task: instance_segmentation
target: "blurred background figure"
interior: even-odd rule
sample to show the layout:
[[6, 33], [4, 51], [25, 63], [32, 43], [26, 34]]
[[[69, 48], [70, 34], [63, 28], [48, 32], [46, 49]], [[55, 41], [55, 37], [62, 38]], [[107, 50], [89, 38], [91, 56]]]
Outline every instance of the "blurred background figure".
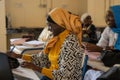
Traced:
[[96, 44], [97, 42], [96, 28], [95, 25], [92, 24], [92, 20], [91, 16], [87, 13], [85, 13], [81, 16], [82, 28], [83, 32], [82, 39], [83, 42], [88, 42]]
[[52, 39], [52, 33], [48, 30], [48, 26], [46, 26], [41, 33], [38, 38], [39, 41], [47, 42], [51, 37]]
[[[89, 51], [97, 53], [98, 52], [94, 50], [99, 50], [95, 47], [99, 46], [105, 50], [106, 51], [111, 51], [106, 53], [107, 54], [108, 54], [104, 61], [102, 59], [102, 63], [103, 62], [105, 66], [110, 67], [111, 67], [115, 64], [119, 64], [120, 60], [119, 62], [120, 43], [120, 15], [119, 17], [120, 11], [120, 5], [114, 5], [116, 6], [111, 6], [107, 12], [105, 18], [105, 19], [107, 26], [104, 30], [99, 41], [98, 40], [97, 46], [94, 46], [89, 44], [86, 46], [86, 50]], [[104, 75], [105, 73], [105, 72], [97, 70], [88, 70], [85, 75], [84, 80], [99, 80], [101, 79], [97, 79], [100, 75]], [[118, 71], [115, 72], [114, 70], [114, 76], [112, 75], [108, 77], [105, 77], [107, 78], [102, 80], [120, 80], [118, 76], [118, 72], [117, 74]], [[100, 55], [102, 55], [101, 51], [100, 53], [99, 51]], [[116, 53], [117, 51], [117, 55]], [[111, 55], [112, 54], [114, 55]]]

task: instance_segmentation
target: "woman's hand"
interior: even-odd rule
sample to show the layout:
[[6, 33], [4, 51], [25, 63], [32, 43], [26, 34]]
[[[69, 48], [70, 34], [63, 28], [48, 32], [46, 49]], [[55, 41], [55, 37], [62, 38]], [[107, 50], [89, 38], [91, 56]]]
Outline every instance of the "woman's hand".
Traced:
[[13, 52], [7, 52], [7, 55], [14, 58], [22, 58], [22, 55], [21, 54], [17, 54]]
[[42, 68], [39, 67], [30, 62], [24, 62], [20, 64], [22, 65], [20, 66], [27, 68], [29, 68], [35, 70], [39, 72], [41, 72]]

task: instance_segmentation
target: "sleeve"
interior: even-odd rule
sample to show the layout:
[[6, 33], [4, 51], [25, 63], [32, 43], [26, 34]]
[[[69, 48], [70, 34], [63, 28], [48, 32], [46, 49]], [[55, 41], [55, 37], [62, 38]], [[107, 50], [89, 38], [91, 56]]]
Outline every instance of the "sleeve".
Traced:
[[108, 32], [109, 30], [108, 26], [107, 29], [106, 27], [102, 34], [100, 39], [97, 44], [99, 46], [105, 48], [109, 43], [109, 34], [111, 33]]
[[30, 61], [37, 66], [41, 67], [42, 69], [41, 73], [44, 74], [50, 78], [52, 78], [52, 69], [48, 69], [50, 65], [50, 62], [48, 58], [48, 55], [47, 55], [42, 52], [38, 53], [40, 54], [35, 54], [31, 56], [32, 55], [24, 54], [22, 58], [23, 59], [29, 61]]
[[53, 76], [53, 80], [79, 80], [81, 77], [81, 70], [83, 54], [82, 55], [83, 51], [84, 50], [80, 50], [82, 49], [80, 48], [78, 40], [76, 40], [75, 36], [69, 36], [65, 41], [62, 47], [59, 58], [58, 65], [59, 65], [59, 69], [57, 70], [53, 70], [52, 74]]
[[28, 61], [32, 62], [31, 61], [31, 55], [27, 54], [23, 54], [22, 59]]
[[38, 54], [36, 54], [32, 55], [31, 60], [31, 62], [40, 67], [44, 67], [48, 68], [50, 66], [50, 62], [46, 53], [45, 55], [42, 51]]

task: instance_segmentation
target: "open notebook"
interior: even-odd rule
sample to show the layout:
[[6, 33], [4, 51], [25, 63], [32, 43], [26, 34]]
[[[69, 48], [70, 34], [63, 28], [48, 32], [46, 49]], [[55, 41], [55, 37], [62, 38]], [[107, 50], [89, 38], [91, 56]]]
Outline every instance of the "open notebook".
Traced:
[[40, 80], [38, 76], [36, 74], [32, 69], [30, 69], [19, 67], [15, 69], [11, 70], [11, 68], [10, 64], [8, 60], [8, 56], [4, 53], [0, 52], [0, 80]]

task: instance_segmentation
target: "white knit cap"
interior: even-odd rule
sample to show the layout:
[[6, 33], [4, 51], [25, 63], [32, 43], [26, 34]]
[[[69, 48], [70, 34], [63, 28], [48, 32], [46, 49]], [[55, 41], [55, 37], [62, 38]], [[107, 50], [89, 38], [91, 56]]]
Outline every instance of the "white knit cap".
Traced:
[[89, 16], [91, 16], [87, 13], [84, 13], [81, 17], [81, 22], [84, 23], [84, 20]]

